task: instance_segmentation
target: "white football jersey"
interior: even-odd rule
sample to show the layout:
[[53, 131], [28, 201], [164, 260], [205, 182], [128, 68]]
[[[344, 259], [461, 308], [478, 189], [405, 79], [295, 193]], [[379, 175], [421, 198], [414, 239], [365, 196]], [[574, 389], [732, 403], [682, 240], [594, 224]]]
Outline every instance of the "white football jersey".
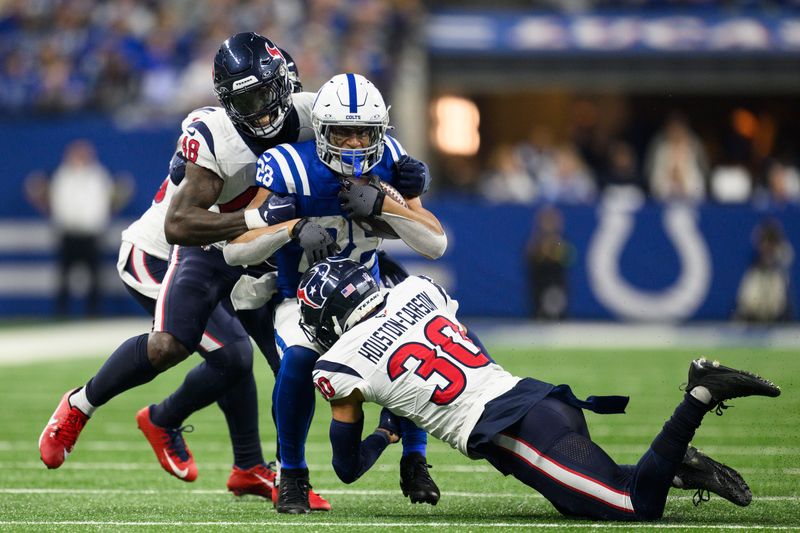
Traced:
[[382, 405], [397, 415], [406, 417], [432, 435], [446, 442], [466, 455], [468, 438], [488, 402], [513, 388], [520, 380], [493, 362], [463, 334], [465, 330], [456, 317], [458, 305], [438, 286], [426, 278], [412, 276], [385, 293], [387, 305], [378, 313], [348, 330], [317, 362], [313, 372], [314, 384], [327, 400], [345, 398], [358, 389], [367, 401]]
[[[216, 205], [210, 210], [225, 212], [237, 211], [247, 206], [254, 196], [258, 188], [255, 181], [256, 165], [260, 152], [256, 153], [250, 148], [221, 107], [203, 107], [190, 112], [182, 123], [182, 132], [177, 144], [177, 151], [182, 153], [186, 160], [212, 171], [225, 181]], [[168, 175], [148, 210], [122, 233], [122, 240], [131, 243], [153, 256], [167, 260], [170, 248], [164, 233], [164, 223], [170, 199], [182, 182], [175, 183]], [[305, 92], [292, 94], [294, 109], [297, 113], [298, 125], [298, 137], [289, 142], [304, 141], [314, 137], [310, 117], [314, 93]], [[286, 141], [283, 137], [272, 144], [269, 139], [261, 139], [262, 143], [269, 144], [265, 149]]]

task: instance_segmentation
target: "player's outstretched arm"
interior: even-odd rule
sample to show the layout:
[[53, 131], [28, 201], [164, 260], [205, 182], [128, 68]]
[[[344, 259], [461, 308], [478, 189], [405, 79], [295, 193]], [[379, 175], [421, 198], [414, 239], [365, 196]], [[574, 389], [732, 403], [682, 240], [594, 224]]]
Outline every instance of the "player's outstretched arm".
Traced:
[[211, 244], [219, 241], [233, 239], [248, 230], [242, 212], [226, 213], [216, 213], [207, 210], [216, 202], [225, 182], [212, 171], [187, 161], [185, 175], [182, 186], [178, 188], [170, 203], [165, 220], [165, 233], [168, 243], [189, 246], [197, 246]]
[[291, 240], [291, 235], [295, 225], [302, 219], [292, 219], [292, 220], [274, 225], [248, 231], [227, 243], [223, 248], [223, 254], [227, 263], [231, 265], [256, 265], [266, 260], [285, 244]]
[[387, 195], [384, 200], [381, 216], [397, 233], [400, 238], [410, 247], [424, 256], [432, 259], [436, 259], [442, 256], [447, 246], [447, 238], [441, 224], [433, 213], [424, 208], [419, 197], [413, 198], [406, 198], [409, 207], [405, 207], [392, 199]]
[[329, 433], [333, 452], [332, 465], [338, 477], [345, 483], [352, 483], [372, 467], [387, 446], [399, 440], [399, 435], [395, 433], [391, 421], [385, 420], [382, 413], [380, 426], [370, 435], [362, 441], [364, 419], [362, 406], [363, 398], [360, 392], [356, 390], [347, 398], [331, 401], [332, 419]]

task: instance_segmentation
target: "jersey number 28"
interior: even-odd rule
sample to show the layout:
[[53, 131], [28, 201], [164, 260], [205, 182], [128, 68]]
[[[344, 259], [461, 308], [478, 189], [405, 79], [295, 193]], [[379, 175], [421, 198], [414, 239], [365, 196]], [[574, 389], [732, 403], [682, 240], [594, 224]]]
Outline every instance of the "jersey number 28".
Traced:
[[[459, 364], [469, 368], [480, 368], [490, 363], [490, 359], [464, 335], [458, 326], [443, 316], [436, 316], [425, 327], [425, 337], [434, 347], [418, 342], [410, 342], [400, 346], [390, 357], [387, 366], [389, 378], [394, 381], [408, 371], [404, 364], [411, 358], [420, 362], [414, 373], [427, 382], [436, 372], [448, 382], [444, 387], [438, 384], [429, 401], [439, 405], [447, 405], [456, 399], [466, 387], [466, 377]], [[439, 355], [436, 348], [443, 354]]]

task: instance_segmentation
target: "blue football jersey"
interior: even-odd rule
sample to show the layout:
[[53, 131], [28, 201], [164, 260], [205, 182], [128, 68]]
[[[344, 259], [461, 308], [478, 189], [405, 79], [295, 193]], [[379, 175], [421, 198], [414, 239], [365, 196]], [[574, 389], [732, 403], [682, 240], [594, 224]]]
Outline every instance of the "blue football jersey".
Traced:
[[[376, 251], [382, 239], [364, 230], [344, 216], [337, 196], [341, 188], [340, 177], [317, 157], [315, 140], [310, 140], [302, 143], [282, 144], [264, 152], [258, 160], [256, 182], [261, 186], [276, 194], [292, 196], [295, 200], [297, 218], [308, 218], [318, 223], [330, 233], [341, 249], [340, 255], [357, 261], [368, 267], [378, 281], [379, 275]], [[275, 255], [278, 268], [278, 290], [283, 298], [295, 298], [300, 278], [309, 266], [302, 249], [294, 240], [282, 247]], [[368, 172], [393, 186], [396, 180], [395, 162], [406, 153], [398, 141], [386, 134], [384, 138], [384, 151], [380, 162]]]

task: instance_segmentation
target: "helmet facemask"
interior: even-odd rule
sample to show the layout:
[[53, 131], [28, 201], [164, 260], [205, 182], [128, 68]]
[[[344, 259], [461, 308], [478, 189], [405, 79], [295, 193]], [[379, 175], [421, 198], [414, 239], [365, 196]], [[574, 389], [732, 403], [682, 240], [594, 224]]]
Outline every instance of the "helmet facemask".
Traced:
[[[359, 177], [369, 172], [382, 159], [384, 147], [383, 139], [388, 126], [388, 113], [379, 122], [333, 121], [328, 121], [312, 116], [312, 126], [315, 132], [317, 153], [320, 159], [335, 172], [344, 176]], [[360, 148], [350, 148], [343, 146], [353, 134], [363, 141], [364, 147]]]
[[251, 85], [229, 92], [217, 92], [218, 99], [224, 107], [230, 119], [248, 133], [256, 137], [271, 137], [278, 133], [293, 104], [291, 98], [293, 88], [285, 64], [281, 64], [276, 71], [277, 75], [257, 85]]

